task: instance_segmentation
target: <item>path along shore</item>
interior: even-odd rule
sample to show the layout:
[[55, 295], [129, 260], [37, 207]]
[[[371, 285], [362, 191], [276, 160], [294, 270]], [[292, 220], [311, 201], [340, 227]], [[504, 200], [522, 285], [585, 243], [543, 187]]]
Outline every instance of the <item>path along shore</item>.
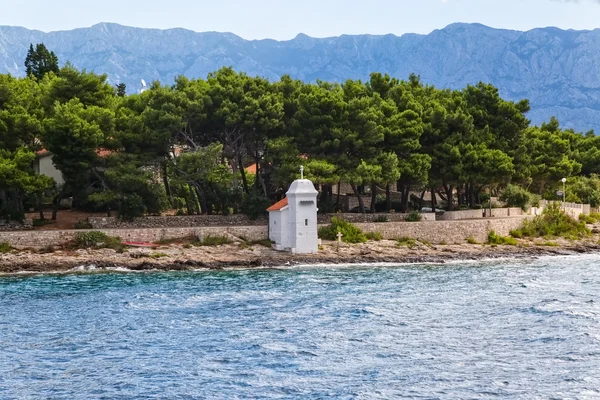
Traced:
[[89, 271], [111, 271], [117, 269], [121, 271], [189, 271], [203, 269], [277, 268], [301, 265], [324, 264], [411, 263], [444, 263], [465, 260], [477, 260], [501, 258], [528, 258], [551, 255], [568, 255], [588, 253], [600, 253], [599, 237], [595, 234], [594, 237], [578, 241], [557, 240], [549, 241], [540, 239], [532, 240], [519, 240], [517, 246], [495, 246], [475, 244], [443, 245], [433, 245], [417, 242], [410, 246], [400, 245], [395, 241], [386, 240], [361, 244], [338, 244], [334, 242], [324, 242], [318, 254], [310, 255], [295, 255], [279, 252], [259, 244], [250, 245], [243, 243], [235, 243], [211, 247], [194, 247], [179, 245], [159, 246], [155, 248], [129, 248], [120, 253], [110, 249], [90, 250], [58, 250], [51, 253], [43, 254], [30, 250], [13, 251], [0, 256], [0, 274], [35, 273], [75, 273]]

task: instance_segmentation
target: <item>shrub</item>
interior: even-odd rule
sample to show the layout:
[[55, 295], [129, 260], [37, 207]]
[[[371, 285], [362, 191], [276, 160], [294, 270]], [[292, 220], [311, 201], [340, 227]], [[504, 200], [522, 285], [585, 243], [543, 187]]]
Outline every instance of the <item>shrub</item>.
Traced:
[[398, 239], [397, 240], [397, 245], [406, 247], [411, 248], [411, 249], [415, 247], [417, 243], [415, 239], [408, 237], [402, 237]]
[[470, 244], [482, 244], [475, 239], [476, 238], [470, 237], [468, 237], [470, 238], [467, 238], [467, 243]]
[[262, 216], [266, 215], [267, 213], [266, 209], [270, 206], [270, 202], [260, 193], [256, 191], [253, 191], [249, 194], [244, 195], [241, 205], [241, 212], [246, 215], [252, 220], [255, 220]]
[[89, 221], [87, 220], [79, 220], [73, 225], [73, 229], [79, 230], [88, 229], [93, 229], [93, 227]]
[[50, 220], [44, 219], [34, 219], [32, 222], [33, 227], [42, 227], [48, 225], [50, 225], [54, 223], [55, 222]]
[[378, 215], [374, 220], [375, 223], [384, 223], [389, 222], [387, 215]]
[[495, 233], [493, 230], [489, 232], [488, 239], [488, 243], [492, 245], [508, 245], [513, 246], [517, 245], [517, 242], [515, 238], [508, 236], [509, 237], [500, 236]]
[[379, 241], [383, 240], [383, 237], [381, 233], [379, 232], [370, 232], [366, 234], [366, 238], [371, 241]]
[[228, 244], [232, 243], [231, 242], [231, 240], [226, 236], [216, 236], [208, 235], [203, 240], [202, 239], [201, 246], [218, 246]]
[[342, 233], [342, 241], [346, 243], [363, 243], [367, 241], [367, 236], [357, 227], [353, 224], [337, 217], [333, 217], [332, 220], [331, 225], [319, 229], [319, 237], [326, 240], [337, 240], [337, 236], [338, 232]]
[[11, 245], [7, 242], [1, 242], [0, 245], [0, 253], [4, 254], [9, 253], [12, 249]]
[[417, 222], [422, 220], [422, 215], [417, 211], [411, 211], [413, 212], [409, 213], [406, 219], [406, 221], [411, 222]]
[[542, 215], [537, 216], [531, 220], [526, 220], [520, 230], [525, 237], [563, 237], [569, 239], [579, 239], [591, 235], [591, 231], [586, 226], [586, 222], [577, 221], [564, 213], [558, 203], [552, 203], [547, 206]]
[[580, 214], [579, 217], [579, 221], [583, 222], [587, 224], [593, 224], [597, 223], [597, 220], [593, 217], [590, 215]]
[[119, 218], [124, 221], [132, 221], [136, 218], [143, 216], [146, 212], [147, 208], [143, 198], [139, 195], [135, 193], [129, 195], [123, 199], [120, 205], [119, 212]]
[[122, 251], [124, 246], [121, 242], [120, 238], [108, 236], [104, 232], [96, 231], [91, 231], [87, 232], [80, 232], [76, 234], [72, 242], [72, 246], [77, 249], [93, 249], [110, 248], [118, 251]]
[[511, 237], [519, 239], [523, 238], [523, 232], [521, 229], [517, 229], [515, 230], [511, 230], [509, 233]]
[[502, 193], [499, 199], [504, 202], [507, 206], [512, 207], [518, 207], [525, 211], [532, 201], [532, 194], [525, 189], [519, 186], [515, 185], [508, 185]]

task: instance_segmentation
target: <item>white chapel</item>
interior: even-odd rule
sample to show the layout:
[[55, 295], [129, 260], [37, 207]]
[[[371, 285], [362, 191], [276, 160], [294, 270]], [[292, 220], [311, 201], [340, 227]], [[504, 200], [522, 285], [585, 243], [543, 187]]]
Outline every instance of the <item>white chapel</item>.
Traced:
[[269, 213], [269, 239], [275, 243], [274, 248], [280, 251], [289, 251], [295, 254], [310, 254], [317, 253], [319, 244], [317, 221], [317, 197], [318, 193], [311, 181], [303, 177], [304, 170], [301, 166], [301, 178], [292, 183], [284, 199], [267, 209]]

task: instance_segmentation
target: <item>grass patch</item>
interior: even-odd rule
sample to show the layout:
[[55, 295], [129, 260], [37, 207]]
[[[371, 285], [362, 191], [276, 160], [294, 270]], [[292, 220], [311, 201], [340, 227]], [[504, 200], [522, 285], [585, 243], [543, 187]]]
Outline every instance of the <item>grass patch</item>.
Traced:
[[274, 243], [270, 240], [266, 239], [265, 240], [261, 240], [249, 242], [252, 246], [256, 245], [261, 246], [268, 248], [272, 248], [273, 244]]
[[7, 242], [1, 242], [0, 245], [0, 253], [4, 254], [8, 253], [12, 250], [12, 246]]
[[522, 239], [524, 235], [522, 230], [518, 229], [516, 230], [511, 230], [509, 233], [510, 236], [517, 239]]
[[208, 235], [201, 241], [200, 245], [203, 246], [218, 246], [232, 243], [232, 241], [226, 236], [216, 236]]
[[579, 216], [579, 221], [584, 222], [591, 225], [598, 223], [600, 220], [600, 214], [596, 213], [593, 213], [589, 215], [581, 214]]
[[402, 247], [407, 247], [411, 249], [415, 247], [416, 247], [417, 243], [415, 239], [408, 237], [402, 237], [398, 239], [397, 240], [397, 246]]
[[366, 238], [371, 241], [379, 241], [383, 240], [383, 237], [381, 233], [379, 232], [370, 232], [365, 234]]
[[421, 221], [423, 217], [422, 216], [418, 211], [413, 211], [409, 213], [406, 219], [406, 221], [411, 222], [416, 222]]
[[342, 233], [342, 241], [346, 243], [365, 243], [368, 239], [366, 235], [357, 227], [353, 224], [337, 217], [333, 217], [332, 220], [331, 225], [319, 229], [319, 238], [327, 240], [337, 240], [338, 231]]
[[476, 238], [471, 237], [467, 238], [467, 240], [468, 245], [469, 244], [475, 245], [482, 244], [475, 239]]
[[488, 239], [488, 243], [491, 245], [505, 245], [516, 246], [517, 242], [515, 238], [510, 236], [506, 236], [506, 237], [498, 235], [493, 230], [489, 232]]
[[79, 230], [86, 229], [93, 229], [93, 227], [89, 221], [87, 220], [80, 220], [73, 224], [73, 229]]
[[558, 243], [550, 241], [548, 241], [540, 243], [541, 246], [550, 247], [558, 247], [559, 245]]
[[389, 222], [389, 218], [385, 215], [378, 215], [374, 220], [375, 223], [384, 223]]
[[54, 221], [46, 219], [34, 219], [32, 222], [33, 227], [41, 227], [49, 225], [54, 224]]
[[168, 257], [168, 254], [164, 253], [158, 253], [154, 252], [156, 253], [152, 253], [147, 257], [154, 259], [158, 259], [166, 257]]
[[567, 215], [562, 211], [559, 204], [550, 204], [541, 215], [537, 216], [531, 220], [527, 220], [519, 230], [513, 231], [513, 235], [520, 235], [523, 237], [560, 237], [572, 240], [577, 240], [591, 235], [591, 231], [587, 228], [586, 223], [582, 221], [578, 221]]
[[445, 240], [441, 242], [440, 241], [440, 245], [443, 245], [444, 246], [448, 244]]
[[96, 231], [91, 231], [87, 232], [78, 232], [71, 243], [71, 247], [77, 249], [104, 249], [106, 248], [115, 250], [118, 252], [123, 252], [124, 248], [120, 238], [106, 235], [104, 232]]

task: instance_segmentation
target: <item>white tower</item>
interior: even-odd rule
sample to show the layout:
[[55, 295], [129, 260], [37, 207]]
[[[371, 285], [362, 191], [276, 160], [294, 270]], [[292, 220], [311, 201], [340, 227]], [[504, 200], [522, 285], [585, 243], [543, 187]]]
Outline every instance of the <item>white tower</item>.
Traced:
[[304, 179], [304, 168], [300, 167], [301, 179], [294, 181], [291, 185], [286, 195], [287, 195], [289, 210], [288, 220], [289, 232], [289, 246], [292, 253], [299, 254], [310, 254], [318, 252], [317, 202], [317, 197], [318, 193], [313, 184], [310, 180]]

